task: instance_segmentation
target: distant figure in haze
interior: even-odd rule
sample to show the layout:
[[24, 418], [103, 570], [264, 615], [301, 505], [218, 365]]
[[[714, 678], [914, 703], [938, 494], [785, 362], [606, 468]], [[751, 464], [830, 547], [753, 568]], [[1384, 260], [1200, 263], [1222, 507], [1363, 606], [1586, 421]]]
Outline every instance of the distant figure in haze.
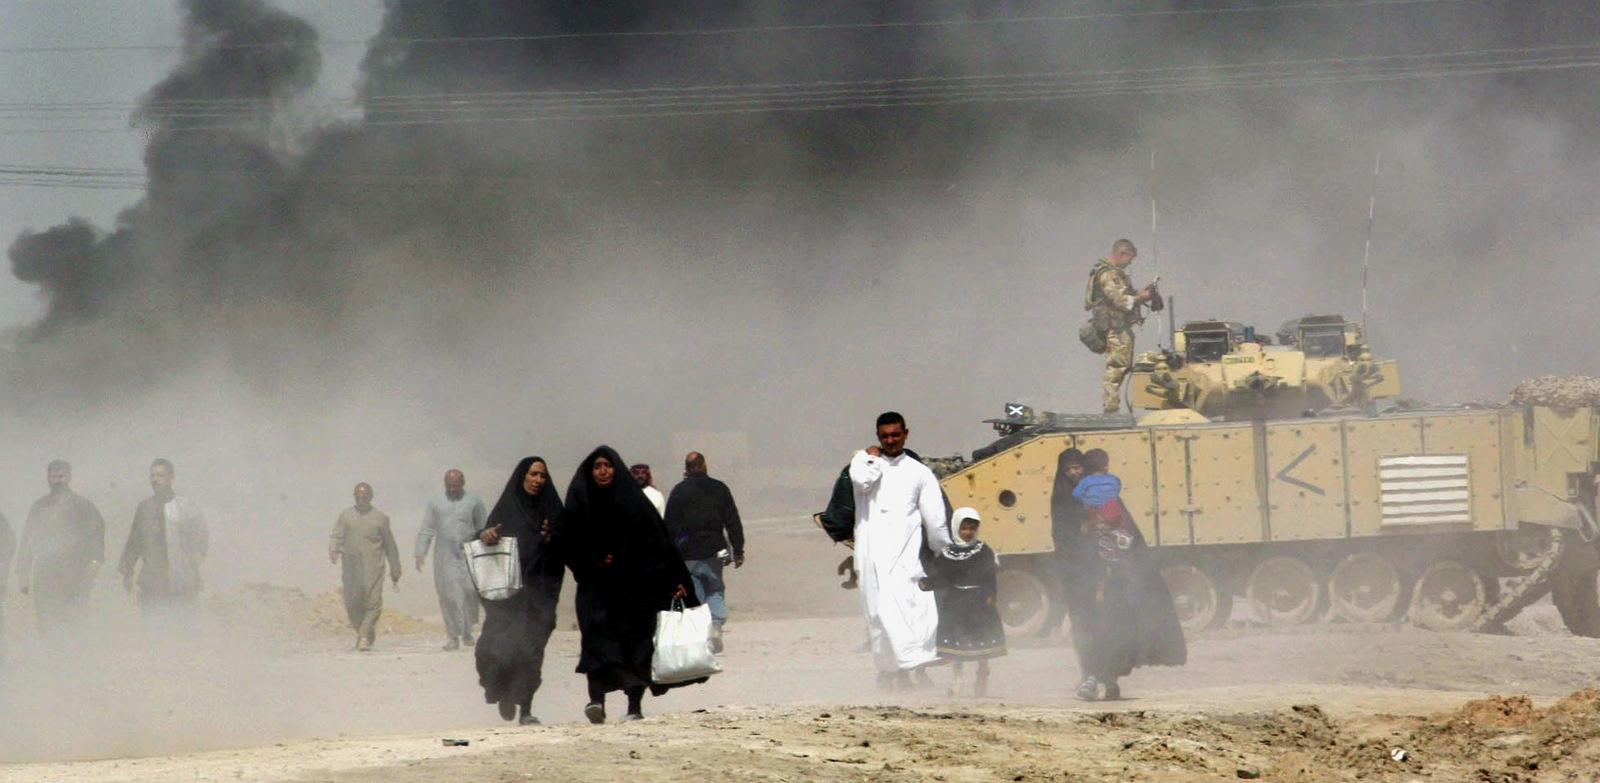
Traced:
[[968, 506], [954, 511], [951, 522], [952, 542], [930, 563], [928, 576], [919, 583], [921, 589], [935, 591], [938, 611], [937, 651], [940, 657], [954, 663], [954, 680], [949, 690], [951, 696], [961, 695], [964, 688], [964, 662], [977, 661], [972, 694], [978, 698], [986, 695], [990, 673], [989, 660], [1006, 655], [1006, 639], [997, 604], [998, 555], [977, 538], [980, 522], [979, 512]]
[[719, 654], [723, 649], [722, 630], [728, 616], [724, 596], [723, 568], [729, 561], [737, 570], [744, 563], [744, 536], [738, 511], [730, 490], [723, 482], [709, 476], [704, 456], [698, 452], [690, 452], [685, 459], [684, 479], [673, 488], [666, 504], [665, 525], [693, 580], [696, 594], [701, 602], [708, 604], [713, 620], [712, 651]]
[[119, 564], [125, 590], [133, 592], [137, 583], [137, 600], [142, 614], [148, 619], [167, 613], [182, 621], [190, 621], [198, 611], [198, 599], [202, 586], [200, 568], [209, 550], [208, 528], [199, 508], [192, 500], [174, 493], [175, 469], [167, 459], [155, 459], [150, 468], [150, 479], [153, 495], [138, 505]]
[[471, 578], [462, 545], [478, 536], [487, 518], [487, 512], [481, 499], [474, 493], [466, 492], [464, 474], [459, 469], [450, 469], [444, 475], [444, 492], [433, 497], [427, 504], [415, 548], [416, 569], [420, 573], [431, 545], [435, 542], [434, 579], [448, 638], [443, 650], [452, 651], [473, 643], [473, 628], [478, 623], [479, 599]]
[[1103, 380], [1103, 411], [1109, 415], [1120, 412], [1122, 383], [1131, 366], [1134, 352], [1133, 326], [1144, 322], [1139, 308], [1147, 303], [1154, 309], [1160, 309], [1160, 300], [1153, 283], [1141, 289], [1134, 290], [1127, 268], [1138, 255], [1134, 245], [1129, 239], [1117, 239], [1108, 257], [1097, 262], [1091, 271], [1085, 297], [1084, 309], [1091, 313], [1091, 324], [1104, 342], [1105, 370]]
[[374, 493], [370, 484], [363, 482], [356, 484], [353, 493], [355, 505], [343, 511], [334, 525], [329, 542], [329, 559], [335, 565], [342, 564], [342, 595], [352, 629], [357, 633], [356, 651], [371, 651], [375, 638], [375, 627], [381, 616], [383, 587], [386, 567], [396, 588], [403, 571], [397, 544], [392, 532], [389, 516], [372, 505]]
[[1122, 698], [1119, 680], [1141, 665], [1182, 665], [1186, 660], [1186, 642], [1168, 587], [1150, 559], [1146, 542], [1120, 498], [1121, 480], [1109, 473], [1109, 455], [1102, 449], [1092, 449], [1085, 454], [1085, 466], [1089, 475], [1079, 482], [1073, 493], [1089, 508], [1082, 532], [1093, 539], [1093, 553], [1085, 558], [1093, 561], [1092, 612], [1088, 623], [1087, 652], [1082, 655], [1088, 676], [1079, 686], [1078, 696], [1085, 700]]
[[689, 608], [700, 604], [688, 587], [692, 581], [657, 512], [635, 482], [618, 477], [625, 463], [614, 449], [600, 445], [581, 464], [569, 485], [564, 510], [553, 540], [577, 582], [575, 607], [581, 634], [581, 649], [577, 671], [587, 676], [589, 701], [583, 712], [592, 723], [604, 723], [606, 694], [621, 689], [627, 697], [627, 720], [642, 719], [642, 697], [647, 686], [658, 696], [669, 688], [701, 682], [705, 678], [667, 686], [651, 682], [656, 613], [670, 608], [677, 597]]
[[630, 468], [630, 473], [633, 479], [641, 488], [646, 496], [657, 510], [658, 515], [665, 517], [665, 509], [666, 499], [653, 483], [653, 477], [650, 466], [645, 463], [635, 463]]
[[934, 473], [904, 449], [909, 431], [901, 414], [890, 411], [879, 416], [876, 425], [878, 444], [855, 453], [848, 469], [853, 488], [855, 515], [854, 556], [870, 643], [881, 688], [912, 687], [911, 671], [920, 672], [921, 668], [937, 660], [936, 639], [938, 616], [933, 596], [919, 589], [919, 581], [926, 576], [921, 555], [923, 548], [939, 553], [951, 545], [944, 499]]
[[484, 601], [485, 619], [475, 652], [475, 661], [486, 702], [497, 704], [503, 720], [518, 719], [522, 726], [540, 723], [531, 711], [531, 703], [542, 682], [542, 666], [548, 641], [556, 625], [556, 615], [565, 567], [549, 542], [562, 514], [562, 500], [551, 482], [546, 460], [532, 455], [518, 462], [479, 536], [484, 543], [492, 545], [507, 537], [516, 539], [524, 589], [509, 599]]
[[11, 565], [16, 546], [16, 537], [4, 515], [0, 513], [0, 663], [4, 663], [6, 656], [6, 634], [4, 612], [4, 602], [6, 586], [9, 582], [9, 577]]
[[32, 593], [40, 632], [46, 636], [82, 618], [88, 596], [105, 556], [105, 523], [99, 510], [91, 501], [73, 492], [70, 486], [72, 475], [70, 464], [62, 460], [54, 460], [47, 467], [48, 494], [32, 504], [25, 524], [17, 559], [18, 583], [23, 594]]

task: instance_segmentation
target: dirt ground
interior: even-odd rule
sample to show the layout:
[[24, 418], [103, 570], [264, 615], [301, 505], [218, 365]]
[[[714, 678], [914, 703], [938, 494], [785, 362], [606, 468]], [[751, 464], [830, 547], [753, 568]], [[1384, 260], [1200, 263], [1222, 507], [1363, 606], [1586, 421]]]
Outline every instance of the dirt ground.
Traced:
[[350, 651], [347, 639], [320, 633], [262, 630], [224, 624], [221, 608], [207, 616], [215, 632], [176, 642], [129, 630], [120, 643], [64, 653], [28, 636], [26, 613], [10, 598], [13, 651], [0, 691], [0, 783], [88, 781], [522, 781], [526, 780], [943, 781], [1437, 780], [1526, 781], [1594, 780], [1600, 766], [1600, 692], [1591, 691], [1600, 642], [1567, 635], [1549, 605], [1535, 606], [1512, 624], [1514, 636], [1439, 634], [1402, 627], [1227, 628], [1192, 639], [1187, 667], [1140, 670], [1125, 682], [1123, 701], [1082, 703], [1071, 694], [1077, 675], [1071, 649], [1060, 638], [1013, 640], [1011, 655], [997, 661], [988, 697], [946, 693], [950, 671], [935, 670], [936, 688], [903, 693], [877, 691], [852, 593], [840, 591], [831, 569], [842, 555], [813, 531], [791, 527], [752, 532], [750, 566], [729, 576], [731, 612], [724, 675], [645, 703], [646, 721], [590, 726], [582, 721], [583, 682], [574, 672], [578, 636], [564, 624], [551, 645], [536, 711], [547, 725], [520, 729], [500, 722], [477, 688], [470, 652], [441, 652], [436, 633], [387, 633], [371, 655]]

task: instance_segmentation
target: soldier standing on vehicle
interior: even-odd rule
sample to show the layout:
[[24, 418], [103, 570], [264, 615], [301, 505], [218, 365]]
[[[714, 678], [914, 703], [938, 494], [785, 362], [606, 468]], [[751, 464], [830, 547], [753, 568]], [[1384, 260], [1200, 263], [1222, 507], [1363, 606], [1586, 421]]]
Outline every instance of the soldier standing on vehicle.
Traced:
[[1083, 307], [1091, 313], [1091, 320], [1079, 334], [1087, 346], [1105, 355], [1105, 372], [1103, 378], [1103, 405], [1105, 414], [1115, 414], [1120, 411], [1122, 382], [1131, 366], [1134, 350], [1133, 326], [1144, 322], [1140, 310], [1147, 302], [1152, 309], [1159, 310], [1161, 306], [1154, 282], [1141, 289], [1135, 290], [1126, 269], [1138, 255], [1134, 245], [1129, 239], [1117, 239], [1108, 258], [1099, 261], [1092, 269]]

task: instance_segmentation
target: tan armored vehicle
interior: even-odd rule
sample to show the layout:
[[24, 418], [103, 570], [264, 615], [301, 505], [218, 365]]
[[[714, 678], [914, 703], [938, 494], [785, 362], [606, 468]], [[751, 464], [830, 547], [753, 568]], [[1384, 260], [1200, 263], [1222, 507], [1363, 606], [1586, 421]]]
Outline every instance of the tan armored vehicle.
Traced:
[[1059, 415], [1008, 405], [1006, 419], [991, 420], [1003, 437], [966, 459], [930, 460], [953, 506], [973, 506], [984, 516], [984, 538], [1002, 555], [1001, 612], [1013, 633], [1042, 629], [1059, 595], [1052, 552], [1050, 503], [1058, 456], [1067, 447], [1106, 449], [1123, 484], [1123, 499], [1152, 548], [1188, 630], [1217, 625], [1229, 619], [1236, 598], [1243, 598], [1254, 621], [1295, 625], [1326, 617], [1359, 622], [1405, 620], [1438, 630], [1491, 629], [1550, 592], [1573, 633], [1600, 637], [1600, 607], [1596, 601], [1595, 492], [1600, 463], [1600, 413], [1594, 407], [1385, 407], [1377, 403], [1400, 393], [1396, 365], [1370, 357], [1357, 326], [1337, 316], [1312, 316], [1286, 324], [1274, 346], [1241, 324], [1218, 321], [1189, 322], [1176, 335], [1174, 351], [1143, 354], [1130, 375], [1130, 397], [1149, 412], [1137, 417]]

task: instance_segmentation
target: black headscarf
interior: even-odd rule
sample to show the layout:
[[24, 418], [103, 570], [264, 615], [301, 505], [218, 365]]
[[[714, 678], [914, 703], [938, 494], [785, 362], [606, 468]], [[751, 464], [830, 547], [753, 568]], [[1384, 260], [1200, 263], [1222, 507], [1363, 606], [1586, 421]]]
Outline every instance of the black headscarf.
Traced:
[[518, 538], [519, 558], [525, 571], [538, 558], [544, 548], [540, 530], [542, 523], [548, 522], [552, 531], [557, 525], [563, 508], [561, 499], [552, 481], [548, 480], [538, 495], [529, 495], [523, 488], [523, 481], [532, 464], [536, 462], [544, 463], [548, 474], [548, 462], [538, 455], [522, 458], [508, 480], [485, 523], [486, 528], [500, 527], [500, 535]]
[[1058, 555], [1070, 557], [1076, 554], [1079, 549], [1079, 527], [1087, 513], [1082, 502], [1072, 495], [1077, 482], [1068, 475], [1068, 465], [1084, 463], [1084, 453], [1076, 448], [1067, 448], [1060, 453], [1051, 496], [1051, 513], [1052, 537]]
[[[569, 485], [567, 493], [567, 506], [582, 514], [586, 514], [593, 508], [606, 507], [624, 511], [627, 518], [639, 517], [638, 522], [645, 523], [652, 514], [656, 521], [660, 522], [660, 516], [644, 492], [631, 477], [629, 466], [621, 461], [620, 453], [608, 445], [600, 445], [583, 460]], [[616, 477], [608, 488], [602, 489], [594, 483], [592, 471], [594, 463], [601, 457], [605, 457], [613, 466]]]
[[[648, 603], [665, 605], [672, 589], [679, 584], [689, 585], [681, 557], [671, 542], [659, 513], [629, 474], [627, 466], [616, 450], [602, 444], [582, 461], [569, 486], [563, 515], [561, 541], [569, 566], [580, 582], [593, 573], [608, 555], [617, 568], [606, 567], [613, 580], [648, 593]], [[614, 466], [615, 477], [610, 486], [602, 489], [594, 483], [592, 467], [603, 456]], [[694, 605], [692, 591], [687, 605]]]

